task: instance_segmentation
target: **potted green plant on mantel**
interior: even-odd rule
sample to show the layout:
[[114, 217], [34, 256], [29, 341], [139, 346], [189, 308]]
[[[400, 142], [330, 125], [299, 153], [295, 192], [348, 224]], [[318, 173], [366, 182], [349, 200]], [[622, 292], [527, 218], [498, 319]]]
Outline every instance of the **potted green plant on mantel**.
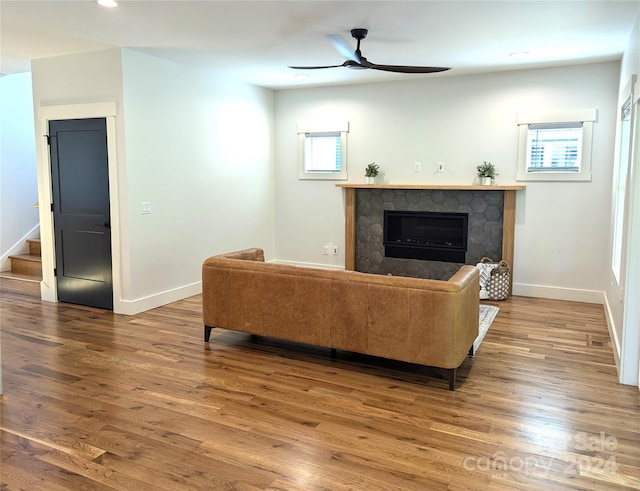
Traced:
[[379, 172], [379, 166], [374, 162], [368, 164], [365, 170], [366, 184], [374, 184], [377, 176], [378, 176]]
[[481, 181], [481, 185], [491, 185], [494, 178], [498, 175], [496, 171], [495, 167], [491, 162], [483, 161], [483, 163], [477, 166], [477, 174]]

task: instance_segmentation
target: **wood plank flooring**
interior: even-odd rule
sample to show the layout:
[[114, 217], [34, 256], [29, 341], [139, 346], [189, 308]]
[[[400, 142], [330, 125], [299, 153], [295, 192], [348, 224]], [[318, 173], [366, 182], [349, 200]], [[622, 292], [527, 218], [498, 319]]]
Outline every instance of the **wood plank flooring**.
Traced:
[[495, 303], [501, 309], [478, 352], [459, 369], [456, 392], [448, 391], [445, 371], [341, 352], [332, 360], [328, 350], [214, 329], [210, 343], [203, 343], [200, 295], [135, 316], [122, 316], [91, 308], [47, 303], [20, 293], [2, 292], [0, 300], [4, 394], [1, 399], [1, 490], [441, 490], [619, 490], [640, 488], [640, 396], [637, 387], [619, 386], [602, 306], [518, 297]]

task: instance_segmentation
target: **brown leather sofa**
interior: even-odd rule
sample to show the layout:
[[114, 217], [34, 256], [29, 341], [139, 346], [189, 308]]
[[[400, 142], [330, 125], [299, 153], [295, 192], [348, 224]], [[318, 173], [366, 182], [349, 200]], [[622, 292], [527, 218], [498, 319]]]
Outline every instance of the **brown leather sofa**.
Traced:
[[478, 335], [479, 317], [479, 275], [476, 266], [465, 265], [447, 281], [380, 275], [338, 270], [329, 270], [265, 263], [263, 249], [254, 248], [216, 256], [206, 259], [202, 267], [204, 338], [208, 343], [212, 328], [221, 328], [386, 358], [447, 369], [450, 389], [454, 389], [456, 370], [472, 351], [473, 343]]

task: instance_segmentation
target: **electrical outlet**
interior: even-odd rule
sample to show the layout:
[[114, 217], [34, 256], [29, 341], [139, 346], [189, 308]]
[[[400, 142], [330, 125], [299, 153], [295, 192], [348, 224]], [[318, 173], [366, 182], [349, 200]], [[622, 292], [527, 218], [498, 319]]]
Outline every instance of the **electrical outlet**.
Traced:
[[326, 245], [324, 246], [323, 247], [323, 255], [328, 255], [329, 253], [329, 247], [330, 246]]
[[418, 173], [421, 172], [421, 162], [414, 162], [414, 172]]
[[445, 163], [443, 162], [438, 162], [437, 165], [437, 172], [440, 173], [444, 172], [445, 168]]
[[336, 245], [332, 246], [332, 255], [337, 255], [338, 253], [338, 246], [334, 246]]

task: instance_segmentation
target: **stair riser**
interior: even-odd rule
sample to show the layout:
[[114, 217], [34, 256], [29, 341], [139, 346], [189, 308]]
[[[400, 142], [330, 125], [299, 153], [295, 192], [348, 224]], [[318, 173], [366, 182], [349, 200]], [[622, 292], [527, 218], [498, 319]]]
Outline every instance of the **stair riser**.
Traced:
[[41, 295], [39, 282], [17, 280], [5, 278], [0, 278], [0, 290], [4, 293], [13, 293], [34, 296], [40, 298]]
[[11, 258], [11, 271], [15, 273], [38, 276], [42, 278], [42, 265], [40, 262], [25, 260], [18, 258]]
[[39, 239], [37, 240], [29, 240], [27, 241], [29, 246], [29, 254], [39, 256], [41, 256], [41, 243]]

